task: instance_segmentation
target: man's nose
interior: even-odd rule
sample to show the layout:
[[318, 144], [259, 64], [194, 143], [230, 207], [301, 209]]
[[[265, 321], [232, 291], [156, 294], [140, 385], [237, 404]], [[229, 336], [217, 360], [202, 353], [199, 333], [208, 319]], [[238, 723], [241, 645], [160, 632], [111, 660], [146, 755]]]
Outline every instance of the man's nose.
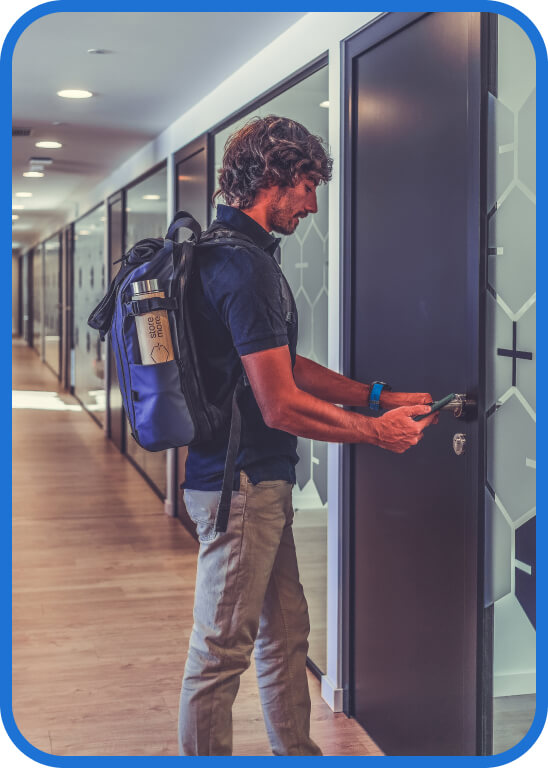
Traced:
[[316, 192], [314, 191], [307, 201], [306, 208], [307, 212], [314, 213], [316, 213], [318, 209], [317, 202]]

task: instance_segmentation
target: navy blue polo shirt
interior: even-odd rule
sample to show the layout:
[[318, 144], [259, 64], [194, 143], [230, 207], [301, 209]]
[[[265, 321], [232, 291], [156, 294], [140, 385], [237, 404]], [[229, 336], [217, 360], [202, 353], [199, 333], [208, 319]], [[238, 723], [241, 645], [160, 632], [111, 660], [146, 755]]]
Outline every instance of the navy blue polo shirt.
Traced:
[[[196, 253], [196, 277], [190, 297], [194, 333], [206, 394], [209, 401], [219, 405], [226, 401], [242, 372], [241, 356], [288, 344], [293, 365], [295, 361], [298, 331], [297, 311], [294, 299], [275, 257], [279, 241], [243, 212], [230, 206], [218, 205], [216, 221], [251, 238], [257, 247], [240, 244], [201, 246]], [[297, 438], [287, 432], [270, 428], [265, 424], [251, 388], [246, 386], [239, 400], [242, 419], [241, 443], [236, 465], [233, 488], [238, 491], [240, 470], [245, 470], [253, 484], [266, 480], [284, 480], [294, 483], [297, 454]], [[199, 490], [221, 490], [228, 443], [229, 427], [228, 423], [221, 433], [208, 443], [189, 447], [184, 488]]]

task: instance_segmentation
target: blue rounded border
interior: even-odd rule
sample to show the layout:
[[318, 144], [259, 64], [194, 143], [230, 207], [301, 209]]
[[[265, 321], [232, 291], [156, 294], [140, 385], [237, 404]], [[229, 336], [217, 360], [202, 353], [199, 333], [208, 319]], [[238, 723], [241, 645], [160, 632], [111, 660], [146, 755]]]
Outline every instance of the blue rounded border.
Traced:
[[[11, 60], [17, 41], [26, 28], [39, 18], [59, 12], [121, 12], [141, 11], [160, 12], [189, 10], [226, 11], [257, 11], [257, 3], [241, 0], [233, 3], [209, 2], [206, 9], [182, 2], [163, 2], [151, 9], [145, 1], [102, 3], [88, 4], [56, 0], [32, 8], [17, 20], [6, 36], [0, 58], [0, 81], [4, 98], [10, 105], [1, 118], [2, 147], [12, 146], [8, 131], [11, 126]], [[166, 761], [167, 757], [71, 757], [57, 756], [38, 750], [19, 731], [12, 712], [11, 585], [12, 562], [11, 541], [11, 518], [5, 515], [3, 553], [0, 575], [2, 605], [9, 616], [5, 626], [11, 631], [2, 633], [0, 640], [2, 650], [0, 672], [0, 707], [5, 728], [12, 741], [22, 753], [43, 765], [56, 766], [98, 762], [102, 765], [115, 761], [117, 765], [138, 761]], [[529, 37], [536, 53], [537, 71], [537, 134], [548, 136], [547, 113], [547, 70], [546, 46], [538, 29], [524, 13], [508, 4], [483, 0], [474, 4], [464, 3], [430, 3], [427, 11], [470, 11], [496, 13], [507, 17], [519, 25]], [[508, 751], [492, 756], [438, 757], [384, 757], [391, 764], [441, 765], [465, 761], [475, 761], [487, 766], [505, 765], [526, 753], [539, 737], [546, 720], [548, 702], [546, 686], [546, 657], [537, 653], [537, 703], [534, 721], [527, 735]], [[545, 210], [546, 198], [545, 188], [546, 158], [545, 142], [539, 141], [537, 145], [537, 176], [541, 181], [537, 190], [537, 210]], [[537, 559], [537, 604], [541, 607], [546, 600], [546, 577], [542, 558]], [[2, 232], [12, 233], [7, 221], [12, 185], [4, 183], [2, 190]], [[539, 610], [537, 620], [537, 649], [547, 646], [546, 613]], [[5, 396], [1, 399], [3, 422], [11, 439], [10, 389], [6, 387]], [[333, 11], [332, 5], [324, 0], [298, 4], [299, 11]], [[392, 12], [417, 10], [417, 3], [393, 2], [388, 9]], [[537, 542], [545, 543], [547, 522], [543, 514], [537, 521]], [[367, 10], [362, 3], [348, 2], [338, 12], [358, 12]], [[544, 287], [547, 267], [541, 258], [537, 265], [538, 283]], [[10, 154], [4, 152], [2, 164], [5, 180], [11, 177]], [[2, 475], [4, 489], [11, 488], [11, 476], [8, 472], [8, 464], [4, 463]], [[277, 2], [275, 11], [295, 11], [295, 3]], [[547, 309], [540, 301], [538, 325], [545, 328]], [[544, 357], [541, 351], [538, 362], [537, 376], [542, 381], [545, 370]], [[538, 432], [544, 434], [544, 410], [540, 400]], [[537, 228], [541, 242], [546, 229], [544, 219], [538, 218]], [[271, 759], [265, 757], [237, 757], [239, 761], [261, 761]], [[325, 757], [321, 760], [359, 760], [364, 758]], [[539, 500], [544, 501], [544, 489], [541, 484]], [[540, 441], [541, 466], [545, 449]], [[207, 758], [215, 762], [224, 758]]]

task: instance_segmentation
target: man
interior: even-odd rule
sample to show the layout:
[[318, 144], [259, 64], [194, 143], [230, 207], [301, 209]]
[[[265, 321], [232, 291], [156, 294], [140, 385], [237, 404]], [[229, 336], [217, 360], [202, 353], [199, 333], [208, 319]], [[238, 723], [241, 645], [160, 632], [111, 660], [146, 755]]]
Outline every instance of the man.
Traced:
[[279, 241], [270, 232], [292, 235], [302, 218], [317, 212], [316, 185], [330, 180], [332, 162], [319, 139], [294, 120], [272, 116], [253, 119], [227, 141], [217, 194], [222, 194], [227, 204], [217, 207], [217, 222], [252, 239], [254, 245], [203, 245], [198, 256], [199, 276], [193, 292], [191, 309], [208, 400], [225, 403], [244, 369], [250, 384], [241, 395], [242, 432], [227, 532], [217, 534], [214, 523], [219, 500], [228, 441], [228, 428], [210, 443], [190, 448], [186, 468], [184, 503], [196, 526], [200, 542], [192, 632], [181, 692], [179, 720], [179, 746], [181, 755], [230, 755], [232, 751], [232, 705], [253, 648], [264, 718], [274, 755], [322, 755], [309, 734], [310, 704], [306, 671], [309, 625], [307, 604], [299, 580], [293, 535], [291, 494], [295, 478], [297, 436], [332, 442], [365, 442], [400, 453], [417, 444], [435, 415], [417, 422], [411, 417], [429, 412], [430, 395], [389, 392], [378, 383], [373, 393], [387, 412], [376, 419], [342, 409], [339, 405], [364, 406], [370, 402], [371, 386], [348, 379], [296, 354], [297, 338], [297, 308], [274, 255]]

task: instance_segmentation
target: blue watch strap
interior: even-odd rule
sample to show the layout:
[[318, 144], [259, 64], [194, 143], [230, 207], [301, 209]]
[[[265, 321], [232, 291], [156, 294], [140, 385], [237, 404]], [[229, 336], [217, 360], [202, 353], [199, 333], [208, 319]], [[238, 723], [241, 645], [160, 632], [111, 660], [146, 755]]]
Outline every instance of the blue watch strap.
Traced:
[[370, 394], [369, 399], [369, 405], [370, 409], [375, 410], [380, 410], [380, 397], [383, 389], [386, 385], [382, 382], [374, 382], [371, 386]]

